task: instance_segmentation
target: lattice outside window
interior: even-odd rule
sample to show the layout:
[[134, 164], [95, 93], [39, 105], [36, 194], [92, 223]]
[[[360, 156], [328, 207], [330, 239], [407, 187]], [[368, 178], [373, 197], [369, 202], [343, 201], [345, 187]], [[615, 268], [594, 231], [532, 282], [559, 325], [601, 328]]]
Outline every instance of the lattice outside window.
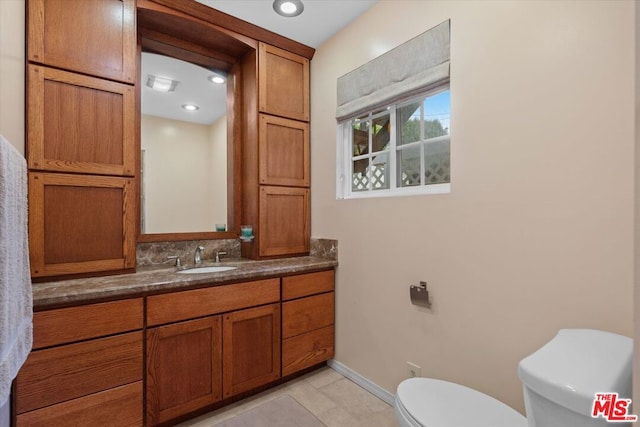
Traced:
[[339, 124], [337, 194], [338, 198], [350, 198], [439, 193], [446, 193], [450, 191], [451, 170], [450, 163], [450, 95], [448, 83], [419, 96], [343, 121]]

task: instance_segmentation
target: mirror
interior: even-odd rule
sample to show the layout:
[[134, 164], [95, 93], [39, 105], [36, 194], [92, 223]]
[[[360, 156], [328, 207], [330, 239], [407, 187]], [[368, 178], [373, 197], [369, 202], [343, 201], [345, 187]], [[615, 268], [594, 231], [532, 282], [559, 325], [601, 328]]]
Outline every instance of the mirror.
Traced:
[[[138, 236], [138, 242], [236, 238], [240, 231], [242, 177], [239, 148], [242, 139], [243, 93], [243, 65], [246, 57], [257, 49], [256, 40], [216, 25], [220, 17], [207, 8], [201, 10], [198, 18], [171, 8], [172, 5], [182, 8], [183, 4], [180, 0], [164, 0], [162, 6], [156, 2], [138, 1], [136, 18], [139, 52], [139, 98], [137, 103], [140, 114], [141, 142], [140, 169], [145, 168], [140, 180], [140, 217], [145, 223]], [[214, 148], [210, 142], [209, 151], [211, 155], [188, 153], [193, 147], [187, 143], [197, 138], [186, 138], [175, 121], [171, 127], [157, 119], [159, 113], [149, 114], [143, 119], [142, 110], [156, 106], [153, 100], [148, 107], [146, 95], [154, 91], [147, 86], [148, 73], [171, 78], [159, 71], [149, 72], [143, 58], [149, 54], [178, 59], [196, 67], [197, 73], [205, 73], [199, 78], [176, 78], [179, 82], [172, 94], [176, 96], [195, 80], [200, 81], [200, 89], [196, 89], [196, 93], [210, 89], [214, 84], [206, 79], [216, 72], [226, 77], [226, 91], [217, 86], [223, 100], [217, 102], [217, 109], [226, 111], [226, 146], [219, 138]], [[172, 145], [172, 154], [158, 154], [149, 147], [157, 145], [159, 141]], [[222, 128], [225, 120], [220, 118], [218, 127], [206, 130], [200, 132], [225, 134]], [[227, 232], [215, 232], [215, 224], [226, 224]], [[178, 110], [182, 111], [181, 105], [195, 100], [183, 99], [176, 102]], [[165, 196], [163, 202], [154, 202], [155, 193]], [[171, 131], [181, 135], [170, 142], [168, 135]], [[215, 165], [204, 162], [210, 157], [215, 157]], [[183, 199], [189, 194], [193, 197], [189, 200]], [[226, 155], [222, 153], [222, 147], [226, 147]], [[198, 112], [205, 110], [202, 104]], [[196, 177], [195, 171], [203, 174]], [[163, 214], [165, 219], [156, 219]], [[187, 167], [180, 169], [180, 164]]]
[[211, 70], [176, 58], [149, 52], [141, 52], [141, 106], [140, 133], [141, 150], [140, 231], [144, 234], [189, 233], [199, 232], [226, 231], [228, 213], [227, 206], [227, 96], [226, 73], [218, 70]]

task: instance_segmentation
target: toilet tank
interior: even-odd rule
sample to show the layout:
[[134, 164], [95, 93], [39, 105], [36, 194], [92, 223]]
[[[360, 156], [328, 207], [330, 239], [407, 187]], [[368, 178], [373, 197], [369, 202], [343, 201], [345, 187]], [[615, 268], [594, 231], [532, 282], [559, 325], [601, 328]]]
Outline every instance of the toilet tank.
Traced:
[[[529, 427], [585, 427], [612, 426], [609, 422], [601, 416], [596, 419], [591, 416], [596, 393], [618, 393], [620, 399], [631, 399], [632, 373], [631, 369], [633, 343], [631, 338], [609, 332], [587, 329], [561, 329], [555, 337], [541, 348], [521, 361], [518, 368], [518, 375], [523, 384], [526, 413]], [[620, 427], [632, 424], [616, 422], [615, 426]]]

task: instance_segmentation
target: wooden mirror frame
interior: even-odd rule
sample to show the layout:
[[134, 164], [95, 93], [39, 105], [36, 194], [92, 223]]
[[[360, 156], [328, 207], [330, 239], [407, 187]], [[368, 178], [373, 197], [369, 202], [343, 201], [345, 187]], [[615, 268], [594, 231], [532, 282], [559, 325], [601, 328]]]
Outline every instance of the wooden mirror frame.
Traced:
[[[243, 88], [242, 75], [244, 58], [258, 50], [258, 40], [273, 45], [310, 59], [316, 53], [314, 49], [206, 6], [193, 0], [137, 0], [137, 30], [138, 36], [137, 69], [140, 70], [140, 60], [142, 50], [170, 56], [208, 68], [216, 68], [227, 72], [227, 215], [228, 232], [200, 232], [140, 234], [140, 179], [138, 179], [137, 210], [138, 242], [146, 242], [215, 239], [236, 239], [240, 233], [242, 175], [241, 148], [243, 112]], [[136, 93], [137, 165], [140, 171], [141, 90]], [[141, 88], [141, 79], [139, 71], [137, 85]]]

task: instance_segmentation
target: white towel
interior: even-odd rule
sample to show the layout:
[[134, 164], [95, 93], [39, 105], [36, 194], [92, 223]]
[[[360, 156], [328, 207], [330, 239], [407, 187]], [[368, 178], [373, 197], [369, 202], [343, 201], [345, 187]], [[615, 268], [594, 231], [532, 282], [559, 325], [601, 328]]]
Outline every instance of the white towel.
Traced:
[[25, 158], [0, 134], [0, 408], [5, 404], [10, 394], [11, 384], [32, 348], [32, 294], [27, 233], [27, 168]]

